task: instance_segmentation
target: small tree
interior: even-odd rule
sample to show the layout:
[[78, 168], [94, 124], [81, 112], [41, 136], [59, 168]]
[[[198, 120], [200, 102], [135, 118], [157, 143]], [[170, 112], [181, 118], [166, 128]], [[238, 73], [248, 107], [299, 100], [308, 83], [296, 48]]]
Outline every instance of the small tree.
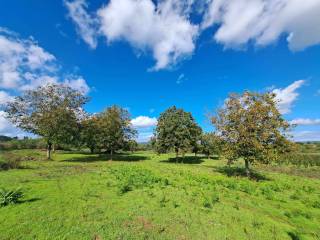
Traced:
[[176, 154], [176, 158], [178, 158], [180, 151], [184, 157], [185, 152], [192, 148], [199, 141], [201, 134], [201, 128], [197, 124], [192, 116], [190, 112], [186, 112], [182, 109], [177, 109], [174, 105], [161, 114], [155, 131], [156, 143], [156, 149], [160, 152], [166, 152], [170, 150], [174, 150]]
[[221, 154], [223, 142], [220, 136], [219, 136], [215, 133], [206, 133], [202, 135], [201, 140], [201, 149], [204, 154], [209, 158], [213, 155], [216, 154], [219, 156]]
[[109, 152], [111, 156], [111, 160], [112, 160], [114, 152], [120, 149], [124, 148], [128, 141], [134, 138], [136, 134], [136, 130], [132, 128], [130, 116], [128, 111], [120, 107], [116, 106], [113, 106], [108, 108], [103, 112], [97, 115], [98, 120], [99, 136], [99, 142], [101, 146]]
[[264, 163], [268, 163], [277, 159], [280, 155], [290, 151], [292, 144], [288, 139], [287, 132], [290, 127], [289, 123], [285, 120], [279, 112], [276, 106], [275, 95], [271, 93], [260, 94], [256, 93], [246, 92], [243, 95], [231, 94], [225, 103], [225, 106], [219, 110], [217, 116], [212, 118], [212, 122], [226, 144], [224, 149], [224, 153], [230, 162], [234, 161], [242, 157], [245, 162], [246, 175], [250, 177], [250, 165], [256, 161]]
[[7, 114], [7, 118], [16, 126], [26, 131], [43, 137], [47, 144], [47, 158], [51, 159], [52, 144], [65, 143], [71, 143], [79, 137], [79, 116], [81, 111], [81, 107], [89, 100], [78, 91], [64, 85], [50, 84], [49, 85], [41, 86], [33, 90], [26, 91], [22, 96], [18, 96], [12, 102], [8, 103], [5, 110]]

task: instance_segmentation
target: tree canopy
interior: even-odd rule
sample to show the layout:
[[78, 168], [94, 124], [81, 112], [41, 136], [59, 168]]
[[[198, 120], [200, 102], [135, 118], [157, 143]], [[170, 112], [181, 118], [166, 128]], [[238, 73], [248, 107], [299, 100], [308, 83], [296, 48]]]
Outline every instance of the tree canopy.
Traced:
[[101, 147], [103, 148], [111, 154], [111, 159], [112, 161], [112, 156], [114, 152], [120, 149], [125, 147], [128, 142], [136, 136], [136, 130], [132, 126], [129, 112], [125, 109], [115, 105], [110, 107], [109, 107], [104, 111], [96, 115], [98, 123], [99, 134], [98, 135], [98, 141]]
[[25, 91], [22, 95], [15, 98], [14, 101], [8, 103], [5, 110], [7, 114], [7, 118], [18, 127], [28, 132], [41, 136], [46, 140], [48, 147], [48, 158], [50, 159], [51, 148], [53, 143], [71, 143], [77, 139], [79, 132], [79, 122], [82, 111], [81, 112], [82, 106], [89, 100], [82, 93], [65, 85], [49, 84], [50, 85], [41, 86], [33, 90]]
[[226, 144], [224, 150], [224, 155], [228, 158], [230, 162], [234, 161], [242, 157], [244, 159], [247, 175], [250, 175], [249, 164], [258, 161], [264, 163], [269, 163], [277, 158], [282, 154], [292, 150], [292, 144], [288, 139], [288, 130], [291, 128], [289, 124], [278, 111], [274, 94], [270, 93], [261, 94], [249, 92], [245, 92], [241, 95], [235, 94], [231, 94], [225, 103], [223, 108], [219, 109], [217, 116], [211, 119], [221, 137]]
[[187, 151], [191, 149], [200, 139], [201, 133], [201, 128], [197, 124], [192, 116], [190, 112], [186, 112], [182, 109], [179, 109], [173, 106], [162, 113], [159, 118], [157, 126], [155, 130], [155, 143], [156, 147], [159, 152], [165, 152], [170, 150], [174, 150], [178, 158], [180, 151], [184, 155]]

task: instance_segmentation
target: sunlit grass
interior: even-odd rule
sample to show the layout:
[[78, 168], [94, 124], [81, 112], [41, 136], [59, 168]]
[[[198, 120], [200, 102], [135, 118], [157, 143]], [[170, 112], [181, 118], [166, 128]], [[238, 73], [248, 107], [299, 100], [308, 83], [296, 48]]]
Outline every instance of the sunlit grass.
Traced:
[[225, 168], [226, 163], [222, 160], [188, 156], [183, 163], [176, 163], [172, 159], [175, 155], [157, 155], [151, 152], [141, 152], [133, 154], [119, 154], [111, 163], [108, 156], [73, 153], [55, 153], [52, 161], [45, 161], [45, 152], [35, 152], [31, 150], [15, 151], [15, 154], [35, 156], [34, 160], [23, 162], [24, 168], [0, 172], [0, 187], [13, 188], [21, 187], [25, 196], [21, 203], [0, 208], [0, 239], [220, 239], [318, 239], [320, 235], [320, 179], [306, 175], [298, 176], [285, 171], [288, 167], [282, 166], [275, 172], [274, 167], [255, 166], [257, 178], [250, 180], [241, 175], [241, 162], [231, 168]]

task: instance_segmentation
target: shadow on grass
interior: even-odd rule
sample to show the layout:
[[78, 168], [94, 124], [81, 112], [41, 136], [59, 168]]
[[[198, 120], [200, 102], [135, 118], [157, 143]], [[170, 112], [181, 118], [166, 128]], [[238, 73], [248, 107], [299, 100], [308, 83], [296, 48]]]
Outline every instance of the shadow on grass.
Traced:
[[[214, 170], [225, 175], [229, 177], [247, 177], [245, 168], [239, 167], [234, 167], [228, 166], [218, 167], [216, 166], [212, 168], [216, 169]], [[265, 181], [270, 180], [270, 179], [260, 173], [257, 172], [253, 170], [251, 170], [250, 177], [248, 177], [252, 180], [259, 181]]]
[[167, 163], [175, 163], [192, 164], [200, 164], [205, 161], [202, 159], [206, 157], [198, 156], [184, 156], [186, 157], [170, 158], [169, 159], [160, 161], [160, 162]]
[[[109, 161], [111, 158], [111, 156], [107, 154], [99, 154], [101, 155], [97, 155], [91, 156], [89, 155], [82, 157], [81, 156], [63, 160], [65, 162], [98, 162]], [[148, 158], [144, 156], [128, 155], [121, 153], [122, 154], [117, 154], [113, 155], [113, 160], [111, 161], [116, 161], [133, 162], [147, 160]]]
[[41, 200], [41, 198], [29, 198], [31, 199], [22, 200], [18, 201], [18, 204], [29, 203], [35, 202]]

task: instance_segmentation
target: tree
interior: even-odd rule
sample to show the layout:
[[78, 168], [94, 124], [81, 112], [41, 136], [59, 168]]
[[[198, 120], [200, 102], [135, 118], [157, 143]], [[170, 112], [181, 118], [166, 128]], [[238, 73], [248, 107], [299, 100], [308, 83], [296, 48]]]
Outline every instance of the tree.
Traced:
[[128, 111], [120, 107], [116, 106], [113, 106], [108, 108], [103, 112], [97, 115], [98, 120], [99, 136], [99, 142], [104, 149], [109, 152], [111, 156], [111, 160], [112, 160], [114, 152], [120, 149], [124, 148], [128, 141], [134, 138], [136, 134], [136, 130], [132, 128], [130, 116]]
[[220, 136], [219, 136], [215, 133], [206, 133], [202, 135], [201, 140], [201, 149], [204, 154], [209, 158], [213, 155], [215, 154], [220, 155], [222, 148], [223, 142]]
[[257, 161], [263, 163], [269, 163], [277, 158], [282, 154], [292, 151], [292, 144], [288, 139], [287, 133], [290, 127], [289, 123], [284, 119], [278, 110], [276, 105], [275, 94], [271, 93], [259, 94], [246, 91], [242, 95], [232, 94], [226, 101], [224, 107], [219, 110], [217, 116], [211, 119], [221, 137], [226, 144], [224, 150], [225, 156], [232, 162], [242, 157], [245, 162], [246, 175], [250, 177], [250, 165]]
[[24, 91], [23, 95], [16, 97], [13, 102], [8, 103], [5, 109], [8, 119], [16, 126], [26, 131], [43, 137], [47, 144], [47, 158], [51, 159], [52, 144], [64, 143], [68, 144], [71, 143], [77, 139], [79, 135], [79, 118], [82, 107], [88, 100], [82, 93], [67, 86], [54, 84], [48, 84], [50, 85], [41, 86], [33, 90]]
[[184, 157], [185, 152], [189, 150], [196, 145], [200, 138], [201, 134], [201, 128], [197, 124], [192, 116], [190, 112], [186, 112], [182, 109], [179, 109], [173, 106], [161, 114], [158, 120], [157, 126], [155, 130], [155, 136], [156, 140], [155, 144], [158, 152], [166, 152], [170, 150], [174, 150], [176, 154], [176, 158], [178, 158], [180, 151], [182, 154]]
[[139, 146], [136, 140], [132, 139], [128, 141], [127, 141], [125, 145], [124, 150], [129, 151], [131, 151], [132, 154], [135, 150], [136, 152]]
[[99, 131], [100, 133], [98, 118], [95, 116], [90, 116], [82, 121], [81, 124], [81, 141], [85, 146], [89, 148], [91, 153], [94, 153], [94, 149], [95, 151], [98, 147], [99, 149]]

